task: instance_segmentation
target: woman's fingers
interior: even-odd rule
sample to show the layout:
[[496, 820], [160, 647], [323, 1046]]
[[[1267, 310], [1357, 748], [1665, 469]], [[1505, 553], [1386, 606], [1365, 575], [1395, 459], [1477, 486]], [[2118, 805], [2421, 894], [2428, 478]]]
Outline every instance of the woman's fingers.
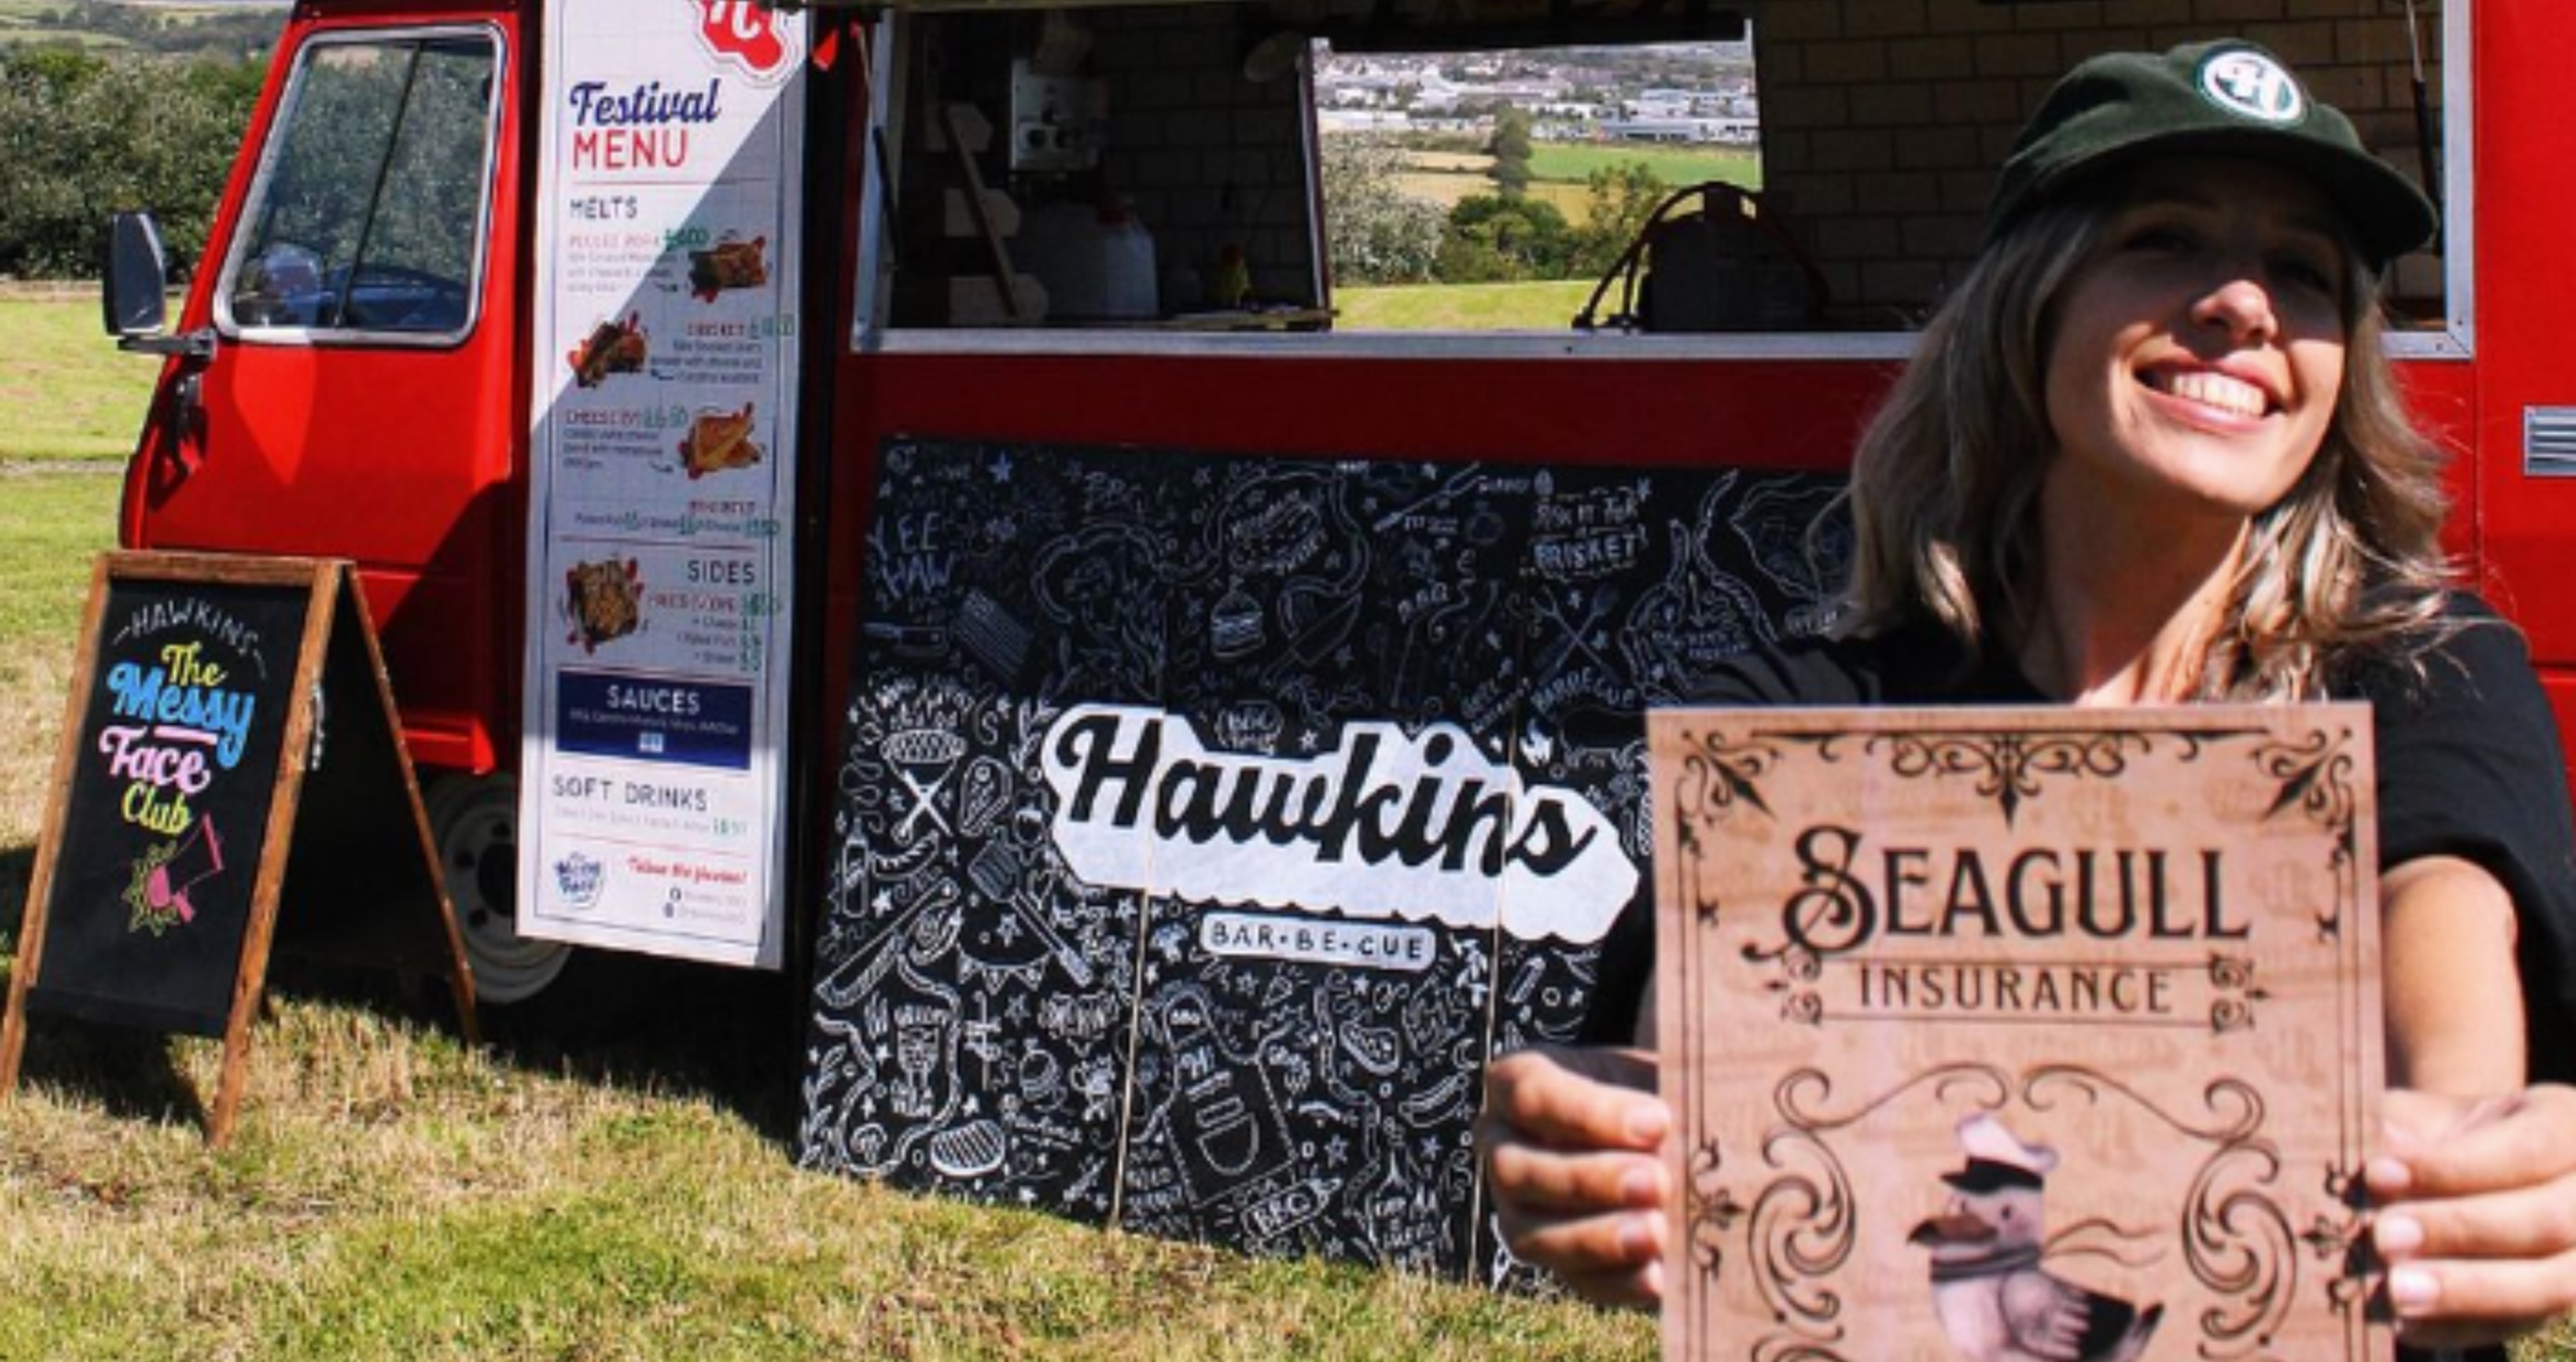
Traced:
[[2429, 1348], [2495, 1341], [2531, 1329], [2576, 1306], [2576, 1090], [2544, 1085], [2504, 1098], [2469, 1099], [2400, 1091], [2388, 1094], [2386, 1151], [2365, 1170], [2369, 1187], [2382, 1207], [2373, 1226], [2374, 1243], [2389, 1264], [2388, 1297], [2406, 1341]]
[[1510, 1056], [1491, 1065], [1478, 1136], [1503, 1242], [1517, 1258], [1560, 1276], [1578, 1294], [1601, 1303], [1648, 1305], [1660, 1300], [1666, 1173], [1660, 1152], [1670, 1115], [1652, 1091], [1653, 1062], [1639, 1053], [1603, 1050], [1531, 1050]]
[[1554, 1273], [1585, 1298], [1607, 1304], [1651, 1305], [1659, 1300], [1665, 1216], [1660, 1204], [1664, 1171], [1655, 1157], [1627, 1152], [1576, 1154], [1535, 1150], [1507, 1138], [1488, 1147], [1497, 1224], [1503, 1242], [1516, 1258]]
[[2384, 1209], [2377, 1218], [2375, 1237], [2382, 1256], [2393, 1262], [2425, 1258], [2530, 1259], [2551, 1261], [2576, 1249], [2576, 1179], [2562, 1177], [2553, 1181], [2499, 1192], [2440, 1200], [2403, 1200]]
[[2411, 1346], [2422, 1348], [2464, 1347], [2499, 1342], [2539, 1328], [2567, 1308], [2565, 1280], [2571, 1266], [2565, 1262], [2500, 1260], [2442, 1260], [2410, 1263], [2391, 1267], [2388, 1286], [2389, 1301], [2397, 1316], [2399, 1336]]
[[2525, 1187], [2576, 1172], [2576, 1088], [2542, 1085], [2501, 1097], [2463, 1098], [2398, 1089], [2387, 1094], [2385, 1103], [2386, 1151], [2370, 1170], [2373, 1190], [2380, 1192], [2383, 1179], [2398, 1183], [2389, 1189], [2407, 1197], [2451, 1197]]
[[1493, 1063], [1488, 1071], [1485, 1113], [1489, 1120], [1499, 1120], [1524, 1140], [1559, 1149], [1621, 1148], [1644, 1151], [1658, 1150], [1669, 1123], [1669, 1114], [1654, 1092], [1655, 1062], [1641, 1052], [1611, 1049], [1542, 1047], [1517, 1052]]
[[1508, 1205], [1531, 1215], [1585, 1215], [1625, 1209], [1648, 1210], [1662, 1207], [1667, 1174], [1660, 1157], [1623, 1150], [1574, 1151], [1537, 1145], [1495, 1130], [1485, 1138], [1488, 1172], [1497, 1190], [1508, 1189]]
[[1514, 1223], [1510, 1216], [1503, 1216], [1504, 1243], [1519, 1260], [1549, 1270], [1581, 1297], [1601, 1304], [1651, 1307], [1661, 1302], [1664, 1214], [1659, 1210], [1533, 1223]]

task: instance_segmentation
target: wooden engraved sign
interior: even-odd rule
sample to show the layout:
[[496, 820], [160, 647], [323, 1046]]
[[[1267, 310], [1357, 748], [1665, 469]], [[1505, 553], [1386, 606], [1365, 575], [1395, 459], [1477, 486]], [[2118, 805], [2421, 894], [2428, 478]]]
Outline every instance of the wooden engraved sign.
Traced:
[[1677, 1208], [1665, 1324], [1668, 1357], [1890, 1362], [2387, 1357], [2388, 1334], [2367, 1325], [2356, 1185], [2382, 1082], [2371, 728], [2366, 706], [2061, 709], [1657, 711], [1650, 720], [1660, 947], [1657, 986], [1665, 1094], [1676, 1110]]

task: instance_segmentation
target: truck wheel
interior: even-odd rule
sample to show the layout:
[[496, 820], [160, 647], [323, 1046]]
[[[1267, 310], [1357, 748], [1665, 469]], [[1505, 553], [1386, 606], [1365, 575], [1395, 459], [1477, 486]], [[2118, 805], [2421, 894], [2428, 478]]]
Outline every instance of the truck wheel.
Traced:
[[498, 772], [482, 776], [448, 774], [433, 779], [425, 799], [426, 811], [479, 1001], [504, 1006], [531, 999], [555, 983], [574, 953], [568, 945], [520, 937], [515, 923], [517, 790], [514, 776]]

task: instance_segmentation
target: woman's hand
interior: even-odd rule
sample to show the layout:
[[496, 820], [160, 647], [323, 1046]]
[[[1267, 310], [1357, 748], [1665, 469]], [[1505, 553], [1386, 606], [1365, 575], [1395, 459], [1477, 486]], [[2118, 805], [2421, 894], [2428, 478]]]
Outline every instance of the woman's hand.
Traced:
[[1577, 1293], [1598, 1303], [1651, 1306], [1661, 1302], [1667, 1175], [1662, 1149], [1672, 1118], [1655, 1091], [1656, 1061], [1648, 1051], [1541, 1047], [1509, 1055], [1489, 1066], [1485, 1106], [1476, 1131], [1504, 1243], [1517, 1258], [1557, 1274]]
[[2402, 1341], [2417, 1348], [2460, 1347], [2499, 1340], [2534, 1329], [2576, 1306], [2576, 1089], [2549, 1084], [2504, 1097], [2466, 1098], [2395, 1089], [2386, 1096], [2384, 1150], [2366, 1167], [2366, 1184], [2380, 1208], [2373, 1231], [2377, 1249], [2389, 1265], [2388, 1292]]

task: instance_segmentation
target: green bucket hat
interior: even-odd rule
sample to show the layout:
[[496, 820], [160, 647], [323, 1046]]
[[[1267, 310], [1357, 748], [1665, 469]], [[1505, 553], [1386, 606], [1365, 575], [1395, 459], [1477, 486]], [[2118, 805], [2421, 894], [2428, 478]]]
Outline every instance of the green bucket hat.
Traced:
[[2077, 64], [2051, 91], [2022, 131], [2004, 167], [1987, 215], [1986, 238], [1990, 243], [2021, 216], [2103, 171], [2149, 155], [2184, 154], [2224, 155], [2267, 162], [2301, 175], [2319, 187], [2345, 216], [2362, 251], [2376, 269], [2431, 240], [2439, 222], [2434, 205], [2411, 180], [2368, 151], [2344, 114], [2314, 99], [2285, 65], [2262, 47], [2237, 39], [2180, 46], [2162, 54], [2112, 52]]

